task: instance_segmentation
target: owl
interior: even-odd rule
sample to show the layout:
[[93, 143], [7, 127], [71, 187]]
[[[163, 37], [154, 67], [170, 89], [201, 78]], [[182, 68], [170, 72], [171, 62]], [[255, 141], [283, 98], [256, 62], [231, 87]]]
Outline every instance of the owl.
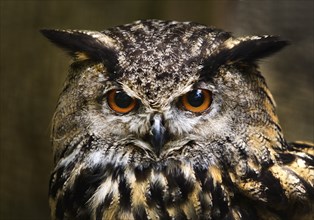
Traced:
[[314, 144], [302, 142], [288, 143], [284, 137], [276, 113], [274, 100], [258, 68], [257, 61], [280, 50], [289, 43], [276, 36], [258, 36], [236, 37], [225, 31], [195, 23], [157, 20], [142, 20], [101, 31], [69, 30], [42, 30], [43, 35], [70, 54], [73, 60], [53, 118], [52, 137], [54, 164], [49, 187], [49, 201], [52, 219], [81, 219], [108, 220], [115, 219], [138, 220], [147, 219], [156, 220], [207, 219], [314, 219]]

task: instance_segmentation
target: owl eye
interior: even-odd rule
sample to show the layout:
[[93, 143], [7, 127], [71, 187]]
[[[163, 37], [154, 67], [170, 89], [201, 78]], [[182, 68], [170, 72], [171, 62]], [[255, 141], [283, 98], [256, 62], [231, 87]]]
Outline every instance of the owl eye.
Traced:
[[119, 113], [123, 113], [124, 114], [129, 112], [133, 110], [137, 105], [137, 100], [131, 97], [124, 92], [120, 90], [112, 90], [108, 92], [107, 99], [108, 104], [111, 109]]
[[203, 89], [195, 89], [185, 94], [181, 97], [181, 101], [182, 105], [186, 110], [197, 113], [203, 112], [209, 108], [212, 100], [211, 93], [210, 91]]

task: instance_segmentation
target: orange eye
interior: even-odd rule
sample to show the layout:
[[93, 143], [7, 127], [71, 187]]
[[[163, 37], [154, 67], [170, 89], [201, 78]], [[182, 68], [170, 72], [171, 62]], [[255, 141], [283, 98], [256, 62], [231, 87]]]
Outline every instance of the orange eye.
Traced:
[[116, 111], [116, 112], [125, 114], [131, 111], [135, 108], [137, 104], [137, 100], [131, 97], [124, 92], [120, 90], [112, 90], [108, 92], [107, 99], [108, 104], [112, 110]]
[[212, 100], [211, 93], [210, 91], [203, 89], [196, 89], [187, 93], [181, 97], [181, 101], [184, 108], [189, 111], [197, 113], [202, 112], [208, 109], [210, 106]]

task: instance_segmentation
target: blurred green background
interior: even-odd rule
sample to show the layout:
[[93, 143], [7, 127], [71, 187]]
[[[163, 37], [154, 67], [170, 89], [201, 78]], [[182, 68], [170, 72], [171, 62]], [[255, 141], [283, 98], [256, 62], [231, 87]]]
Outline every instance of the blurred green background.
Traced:
[[261, 69], [265, 77], [277, 103], [279, 117], [285, 134], [288, 140], [304, 140], [313, 141], [314, 137], [313, 105], [314, 101], [313, 92], [313, 76], [314, 72], [313, 63], [313, 16], [314, 6], [311, 0], [268, 1], [264, 0], [236, 1], [111, 1], [31, 1], [1, 0], [1, 30], [0, 34], [1, 50], [1, 90], [0, 111], [1, 121], [0, 182], [0, 219], [23, 219], [28, 220], [49, 219], [49, 213], [47, 196], [49, 176], [52, 165], [52, 154], [49, 135], [50, 131], [50, 122], [67, 70], [70, 60], [61, 50], [56, 48], [40, 35], [39, 29], [46, 28], [102, 30], [106, 28], [140, 19], [153, 18], [178, 20], [183, 21], [190, 20], [219, 27], [233, 32], [236, 36], [258, 34], [275, 34], [291, 41], [292, 45], [273, 57], [261, 61]]

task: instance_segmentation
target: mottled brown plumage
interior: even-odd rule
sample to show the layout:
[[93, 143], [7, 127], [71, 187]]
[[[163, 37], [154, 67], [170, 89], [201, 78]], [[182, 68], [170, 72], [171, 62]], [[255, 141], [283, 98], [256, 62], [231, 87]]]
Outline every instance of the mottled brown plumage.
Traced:
[[275, 36], [256, 36], [237, 38], [224, 31], [194, 23], [152, 20], [147, 20], [108, 29], [102, 32], [84, 31], [42, 30], [43, 34], [56, 44], [69, 52], [74, 58], [54, 116], [52, 133], [55, 167], [51, 177], [49, 193], [52, 219], [235, 219], [313, 219], [314, 187], [314, 146], [309, 143], [287, 143], [283, 136], [275, 110], [275, 105], [264, 79], [258, 70], [256, 61], [279, 50], [288, 43]]

